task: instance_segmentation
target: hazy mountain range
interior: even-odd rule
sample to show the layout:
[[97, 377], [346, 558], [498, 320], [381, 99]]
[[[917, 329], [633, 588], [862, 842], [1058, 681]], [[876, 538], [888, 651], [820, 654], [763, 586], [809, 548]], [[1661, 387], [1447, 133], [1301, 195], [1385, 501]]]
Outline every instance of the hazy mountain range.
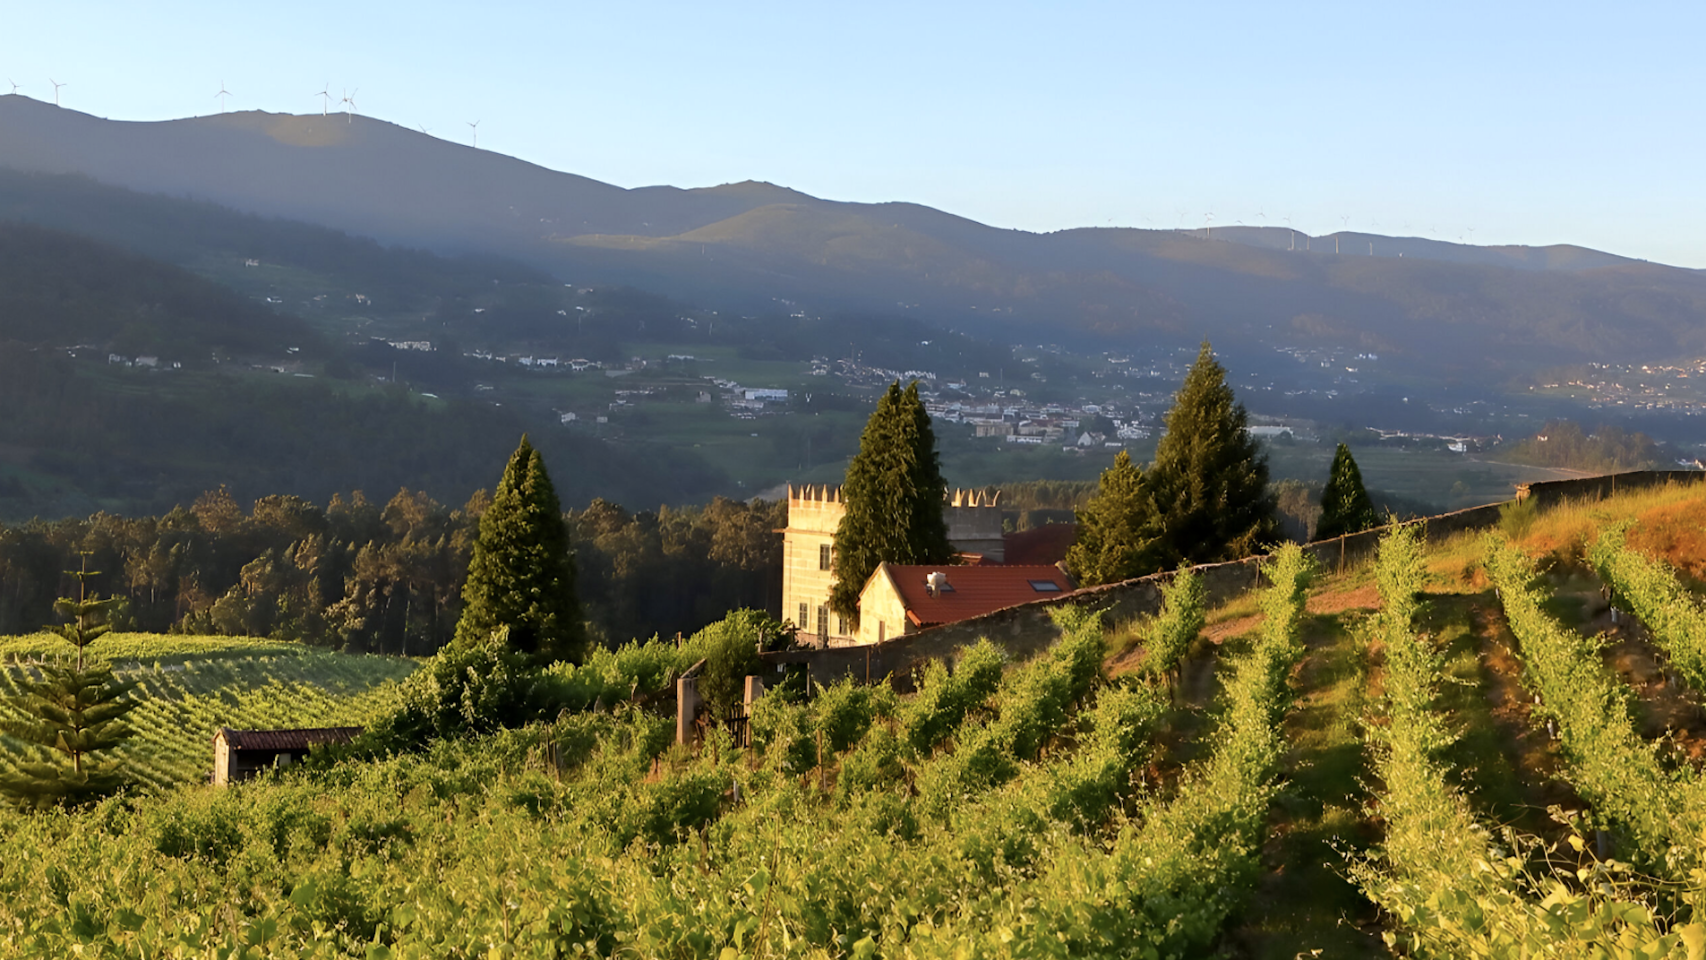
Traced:
[[574, 282], [618, 282], [714, 305], [753, 307], [788, 298], [812, 309], [904, 312], [981, 335], [1115, 350], [1149, 340], [1357, 346], [1406, 359], [1422, 373], [1479, 373], [1593, 359], [1655, 359], [1706, 353], [1706, 274], [1571, 246], [1484, 247], [1364, 234], [1312, 237], [1277, 227], [1198, 230], [1079, 229], [1046, 234], [997, 229], [917, 204], [840, 204], [765, 183], [625, 189], [449, 142], [371, 118], [238, 113], [156, 123], [111, 122], [15, 95], [0, 97], [0, 168], [83, 175], [129, 189], [210, 200], [243, 211], [298, 219], [381, 240], [444, 252], [508, 255]]

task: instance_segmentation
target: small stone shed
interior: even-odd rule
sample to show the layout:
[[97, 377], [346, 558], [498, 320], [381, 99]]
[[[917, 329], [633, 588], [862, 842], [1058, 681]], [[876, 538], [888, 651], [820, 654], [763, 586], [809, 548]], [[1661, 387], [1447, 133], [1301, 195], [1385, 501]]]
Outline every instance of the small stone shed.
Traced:
[[222, 726], [212, 740], [214, 760], [212, 782], [218, 786], [253, 777], [264, 769], [287, 767], [305, 757], [314, 746], [349, 742], [364, 731], [362, 727], [337, 727], [270, 730], [237, 730]]

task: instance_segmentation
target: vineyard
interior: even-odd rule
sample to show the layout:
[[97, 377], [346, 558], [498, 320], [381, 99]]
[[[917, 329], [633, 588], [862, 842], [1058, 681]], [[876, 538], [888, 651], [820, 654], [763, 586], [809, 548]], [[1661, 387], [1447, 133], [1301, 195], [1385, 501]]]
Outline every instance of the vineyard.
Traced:
[[[138, 735], [119, 751], [128, 771], [146, 786], [159, 789], [206, 781], [212, 765], [211, 740], [217, 728], [260, 729], [313, 726], [362, 725], [390, 705], [396, 683], [417, 669], [415, 662], [389, 657], [347, 655], [309, 649], [299, 645], [244, 638], [109, 634], [89, 646], [90, 655], [113, 662], [117, 678], [137, 684], [133, 695], [142, 705], [126, 718]], [[47, 634], [0, 640], [0, 697], [16, 694], [15, 680], [42, 658], [63, 655], [69, 647], [57, 636]], [[16, 741], [0, 737], [0, 768], [24, 759], [24, 747]]]
[[[1295, 548], [1268, 560], [1261, 589], [1214, 610], [1190, 576], [1174, 580], [1157, 617], [1105, 625], [1092, 610], [1060, 615], [1054, 647], [1021, 664], [984, 642], [919, 672], [907, 692], [846, 682], [756, 702], [745, 747], [714, 727], [696, 748], [674, 746], [672, 717], [643, 709], [566, 712], [552, 723], [220, 789], [162, 789], [205, 767], [205, 737], [177, 732], [237, 710], [255, 718], [319, 710], [317, 724], [375, 709], [411, 664], [264, 648], [214, 658], [142, 637], [115, 658], [147, 691], [149, 781], [163, 788], [71, 814], [0, 815], [11, 856], [0, 860], [0, 953], [36, 956], [623, 957], [1706, 957], [1706, 724], [1699, 702], [1706, 618], [1694, 573], [1706, 568], [1706, 497], [1697, 490], [1657, 490], [1515, 518], [1502, 529], [1428, 545], [1415, 527], [1387, 538], [1376, 561], [1344, 571], [1318, 570]], [[556, 676], [590, 702], [658, 688], [693, 650], [637, 644]]]

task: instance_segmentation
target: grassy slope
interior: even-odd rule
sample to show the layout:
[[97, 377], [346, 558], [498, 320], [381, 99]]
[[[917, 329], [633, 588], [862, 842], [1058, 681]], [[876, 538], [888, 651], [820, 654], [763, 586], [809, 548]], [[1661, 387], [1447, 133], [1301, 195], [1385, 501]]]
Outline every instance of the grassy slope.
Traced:
[[[228, 637], [189, 637], [141, 634], [112, 634], [91, 645], [89, 654], [113, 662], [118, 678], [138, 684], [135, 695], [143, 704], [128, 719], [139, 734], [121, 753], [139, 779], [154, 788], [203, 781], [211, 767], [211, 737], [221, 725], [242, 729], [362, 725], [390, 703], [393, 685], [416, 669], [416, 662], [394, 657], [346, 655], [270, 641]], [[0, 639], [0, 695], [14, 695], [16, 679], [30, 670], [29, 661], [62, 654], [70, 648], [51, 634], [36, 635]], [[30, 748], [0, 737], [0, 765], [7, 765]]]

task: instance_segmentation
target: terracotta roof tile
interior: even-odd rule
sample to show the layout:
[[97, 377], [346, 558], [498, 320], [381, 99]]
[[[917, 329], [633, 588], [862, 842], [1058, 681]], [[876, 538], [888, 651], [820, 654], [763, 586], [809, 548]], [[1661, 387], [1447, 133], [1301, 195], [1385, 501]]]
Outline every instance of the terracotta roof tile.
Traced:
[[1068, 550], [1077, 539], [1079, 525], [1070, 523], [1046, 524], [1027, 530], [1003, 535], [1005, 562], [1010, 565], [1035, 565], [1059, 563], [1065, 559]]
[[[886, 571], [908, 610], [908, 619], [919, 626], [956, 622], [1018, 604], [1061, 595], [1074, 589], [1072, 581], [1058, 567], [1039, 565], [922, 566], [885, 564], [879, 569]], [[930, 594], [926, 579], [931, 572], [940, 572], [946, 575], [949, 588], [936, 597]]]

